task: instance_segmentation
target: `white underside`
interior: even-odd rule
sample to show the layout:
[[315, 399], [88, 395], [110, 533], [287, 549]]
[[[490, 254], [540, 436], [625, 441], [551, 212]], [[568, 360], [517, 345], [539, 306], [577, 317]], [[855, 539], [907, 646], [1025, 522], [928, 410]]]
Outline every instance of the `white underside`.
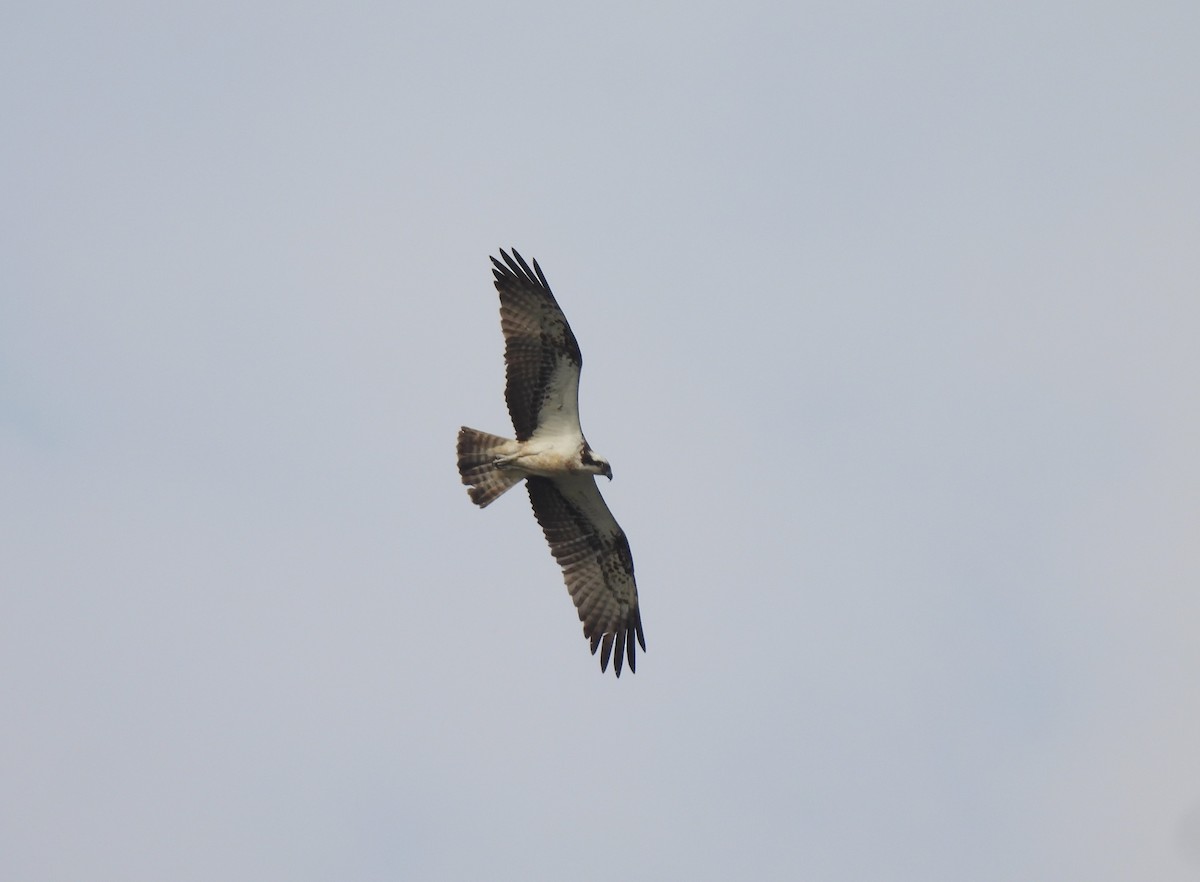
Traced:
[[514, 442], [517, 448], [513, 453], [497, 458], [497, 465], [502, 468], [518, 470], [526, 474], [552, 478], [568, 474], [578, 474], [581, 470], [580, 452], [583, 441], [579, 436], [536, 436], [524, 442]]

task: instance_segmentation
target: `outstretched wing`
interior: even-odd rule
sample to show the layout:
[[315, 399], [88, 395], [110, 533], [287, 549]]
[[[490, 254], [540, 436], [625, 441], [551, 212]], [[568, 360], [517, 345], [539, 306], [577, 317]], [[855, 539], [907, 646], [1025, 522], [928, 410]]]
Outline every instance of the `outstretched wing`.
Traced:
[[501, 250], [502, 262], [493, 256], [495, 285], [500, 297], [502, 329], [505, 337], [506, 399], [518, 441], [526, 441], [540, 430], [554, 434], [581, 434], [578, 412], [578, 387], [582, 358], [577, 342], [535, 259], [532, 270], [514, 248], [511, 255]]
[[565, 580], [594, 655], [599, 647], [602, 672], [606, 669], [615, 644], [614, 671], [619, 678], [626, 656], [631, 672], [636, 670], [636, 642], [645, 650], [632, 558], [626, 537], [606, 505], [591, 474], [550, 479], [532, 476], [525, 480], [532, 506], [555, 558], [562, 568]]

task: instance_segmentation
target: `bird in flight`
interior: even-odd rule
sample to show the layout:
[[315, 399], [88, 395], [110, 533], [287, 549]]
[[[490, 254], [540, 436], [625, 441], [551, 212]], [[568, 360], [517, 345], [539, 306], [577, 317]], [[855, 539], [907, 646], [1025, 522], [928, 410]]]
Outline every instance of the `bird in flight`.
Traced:
[[599, 648], [601, 671], [606, 671], [611, 656], [618, 678], [626, 657], [631, 671], [636, 671], [636, 644], [646, 651], [629, 542], [601, 496], [594, 476], [613, 477], [609, 462], [592, 450], [581, 430], [578, 408], [578, 390], [582, 359], [578, 343], [536, 260], [531, 268], [514, 248], [511, 255], [501, 250], [502, 261], [491, 257], [505, 343], [506, 401], [517, 439], [513, 440], [463, 426], [457, 435], [457, 466], [472, 501], [482, 509], [524, 478], [534, 513], [560, 568], [594, 655]]

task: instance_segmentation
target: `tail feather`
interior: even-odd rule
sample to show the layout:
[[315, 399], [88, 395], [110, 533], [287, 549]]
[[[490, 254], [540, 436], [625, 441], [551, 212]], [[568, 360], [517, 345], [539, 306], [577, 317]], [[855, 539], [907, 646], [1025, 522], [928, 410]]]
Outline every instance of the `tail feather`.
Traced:
[[457, 445], [458, 467], [463, 484], [469, 487], [469, 494], [473, 502], [482, 508], [489, 504], [521, 480], [525, 475], [519, 471], [499, 469], [493, 464], [496, 457], [514, 452], [516, 448], [515, 441], [463, 426], [459, 431]]

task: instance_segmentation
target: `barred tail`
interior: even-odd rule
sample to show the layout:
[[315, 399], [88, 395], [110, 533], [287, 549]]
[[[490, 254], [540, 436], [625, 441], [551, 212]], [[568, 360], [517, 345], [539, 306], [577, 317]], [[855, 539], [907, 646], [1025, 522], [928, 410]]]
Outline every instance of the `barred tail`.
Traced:
[[463, 426], [459, 431], [457, 445], [458, 467], [463, 484], [469, 486], [469, 494], [473, 502], [481, 507], [485, 507], [521, 480], [525, 476], [521, 471], [499, 469], [493, 463], [496, 457], [514, 452], [517, 446], [515, 441]]

